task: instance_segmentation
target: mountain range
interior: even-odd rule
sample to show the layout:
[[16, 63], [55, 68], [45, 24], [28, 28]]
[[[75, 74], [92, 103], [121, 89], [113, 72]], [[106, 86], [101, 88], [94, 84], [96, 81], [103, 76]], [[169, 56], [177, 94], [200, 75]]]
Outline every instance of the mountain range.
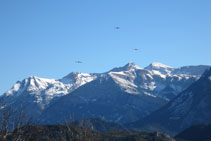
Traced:
[[21, 81], [16, 82], [12, 88], [6, 92], [0, 97], [0, 101], [6, 104], [2, 107], [13, 107], [17, 110], [23, 107], [28, 117], [31, 116], [35, 119], [39, 120], [42, 124], [52, 124], [62, 122], [69, 119], [70, 117], [76, 120], [98, 117], [112, 122], [125, 123], [136, 121], [149, 115], [163, 106], [176, 97], [178, 97], [178, 94], [185, 90], [192, 84], [198, 80], [203, 72], [211, 66], [200, 65], [198, 66], [186, 66], [178, 68], [174, 68], [160, 63], [153, 63], [143, 69], [131, 62], [124, 66], [111, 69], [110, 71], [103, 73], [92, 73], [90, 74], [77, 72], [73, 72], [62, 78], [57, 80], [55, 79], [47, 79], [34, 76], [29, 77]]

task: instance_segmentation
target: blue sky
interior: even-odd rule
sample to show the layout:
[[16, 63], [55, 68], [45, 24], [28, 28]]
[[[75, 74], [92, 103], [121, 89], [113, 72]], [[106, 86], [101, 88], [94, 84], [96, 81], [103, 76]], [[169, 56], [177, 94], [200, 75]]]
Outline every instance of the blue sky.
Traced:
[[[104, 72], [109, 70], [114, 67], [122, 66], [131, 61], [142, 67], [146, 66], [152, 62], [160, 62], [175, 67], [187, 65], [197, 65], [202, 64], [211, 65], [211, 1], [209, 0], [0, 0], [0, 66], [1, 70], [0, 75], [0, 92], [1, 94], [10, 88], [16, 81], [32, 75], [47, 78], [60, 78], [73, 71], [88, 72]], [[76, 64], [75, 60], [82, 60], [83, 64]], [[136, 52], [132, 48], [138, 48], [141, 50]], [[117, 25], [121, 28], [118, 30], [114, 29]]]

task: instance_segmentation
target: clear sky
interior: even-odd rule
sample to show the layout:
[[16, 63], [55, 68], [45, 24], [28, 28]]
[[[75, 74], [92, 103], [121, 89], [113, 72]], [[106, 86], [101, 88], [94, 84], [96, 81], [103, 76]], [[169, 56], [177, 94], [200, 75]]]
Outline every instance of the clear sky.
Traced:
[[[197, 65], [202, 64], [211, 65], [211, 0], [0, 0], [0, 92], [1, 94], [10, 88], [17, 80], [21, 80], [32, 75], [47, 78], [60, 78], [73, 71], [88, 72], [105, 72], [115, 67], [122, 66], [131, 61], [142, 67], [146, 66], [152, 62], [160, 62], [175, 67], [187, 65]], [[82, 60], [83, 64], [76, 64], [75, 60]], [[137, 52], [133, 51], [133, 48], [139, 48]], [[121, 28], [119, 30], [115, 29], [116, 25]]]

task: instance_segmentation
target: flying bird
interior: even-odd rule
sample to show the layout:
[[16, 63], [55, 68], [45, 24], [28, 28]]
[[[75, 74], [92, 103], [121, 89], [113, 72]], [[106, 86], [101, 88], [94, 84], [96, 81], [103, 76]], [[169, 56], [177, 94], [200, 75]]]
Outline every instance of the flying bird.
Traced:
[[137, 48], [132, 49], [135, 51], [139, 51], [139, 49]]
[[114, 28], [117, 29], [117, 30], [121, 28], [117, 26], [117, 27]]
[[76, 61], [74, 62], [78, 64], [83, 63], [82, 61]]

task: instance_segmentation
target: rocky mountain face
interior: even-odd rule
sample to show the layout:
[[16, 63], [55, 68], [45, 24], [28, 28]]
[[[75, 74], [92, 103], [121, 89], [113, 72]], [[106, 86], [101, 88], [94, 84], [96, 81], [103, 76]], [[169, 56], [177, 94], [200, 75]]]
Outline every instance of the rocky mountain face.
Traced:
[[96, 117], [100, 117], [110, 121], [113, 121], [122, 123], [134, 121], [140, 118], [148, 115], [152, 112], [165, 104], [179, 93], [185, 89], [194, 82], [199, 79], [199, 75], [209, 66], [196, 66], [190, 67], [174, 68], [158, 63], [153, 63], [144, 69], [132, 63], [129, 63], [122, 67], [112, 69], [112, 70], [105, 73], [97, 74], [75, 73], [71, 73], [61, 79], [46, 79], [33, 76], [17, 82], [12, 88], [0, 97], [0, 101], [4, 101], [5, 105], [2, 107], [14, 107], [17, 109], [22, 106], [27, 114], [37, 118], [41, 117], [41, 121], [52, 123], [61, 121], [71, 115], [75, 115], [75, 119], [80, 119]]
[[50, 124], [64, 121], [66, 119], [72, 115], [74, 116], [74, 119], [84, 119], [98, 117], [103, 118], [109, 121], [124, 123], [129, 121], [133, 121], [137, 120], [141, 117], [143, 117], [162, 105], [166, 104], [166, 101], [163, 99], [148, 95], [144, 94], [131, 94], [126, 92], [122, 90], [120, 86], [115, 83], [111, 76], [107, 76], [105, 77], [101, 77], [81, 87], [70, 94], [62, 97], [55, 102], [49, 107], [44, 111], [41, 117], [42, 123], [46, 123]]
[[112, 69], [108, 74], [115, 82], [117, 84], [121, 87], [121, 89], [128, 93], [133, 94], [142, 94], [149, 95], [162, 98], [168, 101], [174, 97], [180, 92], [186, 88], [191, 84], [196, 81], [199, 77], [196, 75], [177, 74], [171, 73], [175, 69], [171, 67], [164, 65], [160, 63], [153, 63], [144, 69], [141, 68], [137, 66], [133, 63], [128, 63], [128, 64], [122, 67]]
[[195, 82], [189, 87], [177, 96], [171, 101], [166, 105], [160, 109], [143, 119], [132, 124], [132, 126], [139, 128], [143, 128], [151, 130], [161, 130], [174, 133], [181, 131], [186, 128], [192, 125], [199, 124], [206, 124], [211, 123], [211, 110], [210, 112], [211, 104], [211, 68], [203, 73], [199, 80]]

